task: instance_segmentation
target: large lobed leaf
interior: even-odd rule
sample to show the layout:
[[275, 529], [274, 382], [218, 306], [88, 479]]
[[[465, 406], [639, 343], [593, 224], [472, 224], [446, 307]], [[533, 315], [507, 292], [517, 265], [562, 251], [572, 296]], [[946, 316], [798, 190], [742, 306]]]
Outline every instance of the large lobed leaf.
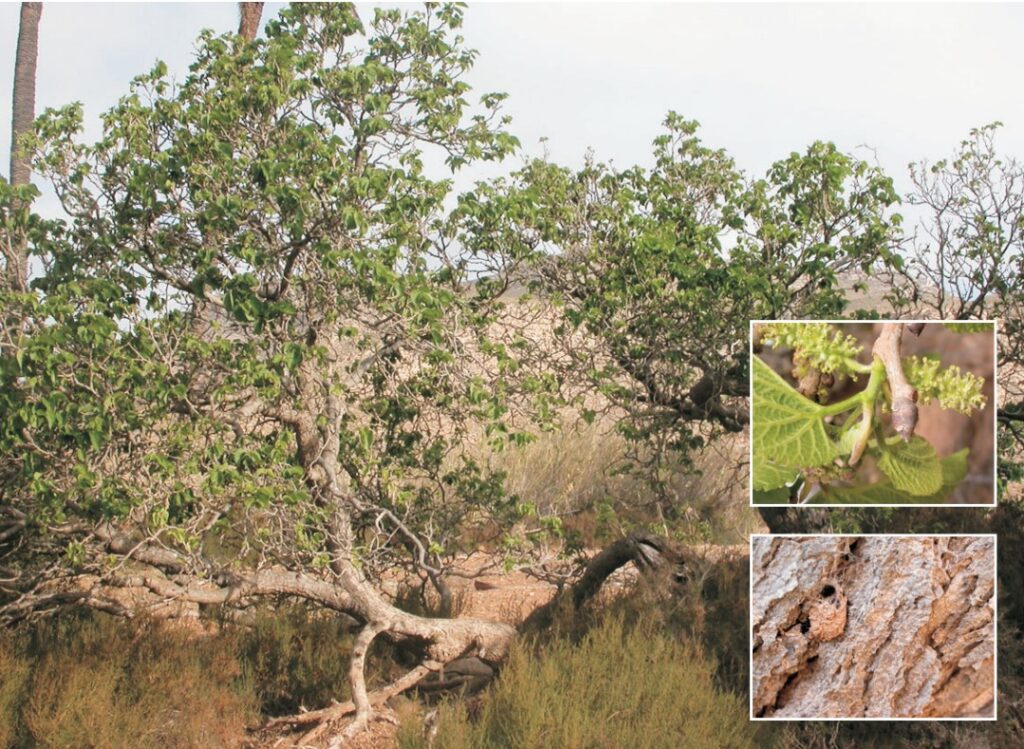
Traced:
[[759, 357], [753, 357], [753, 433], [755, 462], [759, 460], [773, 461], [780, 467], [806, 468], [827, 465], [839, 455], [838, 447], [826, 433], [821, 406], [804, 397], [790, 386]]
[[833, 485], [828, 487], [810, 502], [814, 504], [874, 505], [891, 504], [936, 504], [944, 502], [946, 498], [966, 476], [968, 448], [965, 448], [940, 461], [942, 478], [941, 486], [936, 492], [926, 495], [914, 495], [896, 488], [889, 478], [883, 478], [879, 483], [865, 486], [848, 488]]
[[797, 470], [791, 467], [782, 466], [775, 462], [767, 459], [760, 455], [755, 455], [753, 462], [753, 487], [755, 491], [766, 491], [785, 487], [794, 481], [798, 474]]
[[774, 504], [789, 504], [790, 500], [790, 490], [784, 487], [767, 490], [754, 490], [752, 503], [756, 506]]
[[878, 462], [879, 469], [886, 474], [895, 488], [914, 496], [925, 496], [934, 494], [939, 491], [943, 483], [943, 475], [942, 464], [933, 446], [927, 440], [915, 435], [909, 442], [900, 442], [884, 448]]

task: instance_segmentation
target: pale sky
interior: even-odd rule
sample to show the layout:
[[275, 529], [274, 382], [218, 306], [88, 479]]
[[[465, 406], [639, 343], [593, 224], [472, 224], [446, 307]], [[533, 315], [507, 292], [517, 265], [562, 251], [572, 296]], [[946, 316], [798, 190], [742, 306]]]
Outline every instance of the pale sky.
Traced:
[[[541, 153], [540, 137], [548, 137], [547, 152], [558, 162], [577, 165], [588, 148], [621, 167], [650, 162], [650, 144], [670, 108], [701, 122], [705, 143], [727, 149], [748, 173], [760, 174], [771, 162], [818, 139], [831, 140], [847, 151], [867, 143], [900, 187], [906, 187], [905, 168], [910, 160], [944, 158], [971, 128], [999, 119], [1006, 124], [998, 140], [1002, 152], [1024, 157], [1024, 101], [1019, 84], [1024, 65], [1024, 5], [669, 4], [516, 4], [469, 5], [463, 35], [481, 54], [469, 79], [477, 92], [506, 91], [510, 96], [505, 109], [514, 117], [512, 127], [531, 156]], [[179, 78], [184, 76], [201, 28], [225, 31], [237, 28], [236, 4], [45, 4], [41, 25], [36, 111], [81, 99], [94, 135], [99, 114], [126, 92], [129, 79], [162, 58]], [[0, 171], [7, 172], [10, 131], [10, 93], [18, 25], [18, 3], [0, 4]], [[263, 20], [277, 13], [281, 5], [267, 3]], [[359, 6], [365, 18], [371, 6]]]

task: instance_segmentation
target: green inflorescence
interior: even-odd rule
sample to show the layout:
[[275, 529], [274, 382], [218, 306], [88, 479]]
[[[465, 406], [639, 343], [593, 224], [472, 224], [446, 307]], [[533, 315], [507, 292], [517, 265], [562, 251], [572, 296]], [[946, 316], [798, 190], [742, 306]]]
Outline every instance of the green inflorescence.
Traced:
[[850, 362], [856, 360], [862, 349], [855, 338], [840, 331], [828, 323], [793, 323], [778, 322], [763, 325], [762, 330], [764, 340], [774, 347], [790, 347], [798, 353], [798, 365], [811, 367], [823, 373], [841, 373], [852, 374]]
[[[799, 380], [810, 367], [825, 373], [870, 375], [866, 389], [836, 403], [817, 402], [792, 386], [758, 356], [752, 362], [753, 408], [753, 487], [757, 503], [788, 503], [801, 486], [822, 487], [818, 501], [841, 504], [861, 502], [911, 504], [943, 500], [966, 474], [966, 451], [943, 459], [927, 440], [917, 435], [908, 440], [896, 435], [886, 437], [878, 412], [891, 410], [891, 395], [885, 386], [889, 374], [878, 358], [870, 365], [858, 363], [857, 356], [863, 351], [854, 338], [825, 323], [767, 323], [759, 330], [767, 345], [793, 348], [794, 376]], [[903, 357], [904, 374], [917, 390], [919, 403], [939, 402], [943, 408], [969, 415], [985, 406], [984, 378], [954, 366], [943, 366], [937, 357]], [[866, 488], [854, 485], [856, 465], [863, 454], [871, 456], [881, 477]], [[841, 421], [832, 419], [845, 414]]]
[[992, 332], [994, 328], [994, 323], [990, 321], [984, 321], [982, 322], [951, 322], [943, 323], [946, 328], [958, 333]]
[[942, 367], [938, 359], [912, 356], [904, 359], [903, 363], [905, 375], [918, 392], [918, 401], [922, 405], [937, 399], [943, 408], [970, 415], [973, 410], [984, 408], [986, 400], [982, 392], [984, 379], [972, 373], [963, 371], [957, 366]]

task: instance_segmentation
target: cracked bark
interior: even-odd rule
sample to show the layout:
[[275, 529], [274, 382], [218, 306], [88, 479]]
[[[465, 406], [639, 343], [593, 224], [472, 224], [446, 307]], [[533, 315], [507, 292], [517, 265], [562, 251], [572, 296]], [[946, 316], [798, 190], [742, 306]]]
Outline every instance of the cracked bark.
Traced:
[[965, 536], [785, 537], [755, 537], [752, 550], [752, 710], [755, 717], [820, 718], [859, 717], [994, 717], [994, 540], [990, 537]]

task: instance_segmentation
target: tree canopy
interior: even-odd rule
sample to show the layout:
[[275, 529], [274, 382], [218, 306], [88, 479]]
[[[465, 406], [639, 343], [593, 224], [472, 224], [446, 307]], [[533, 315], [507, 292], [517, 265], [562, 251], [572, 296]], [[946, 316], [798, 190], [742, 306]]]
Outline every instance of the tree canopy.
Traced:
[[[64, 216], [44, 219], [26, 205], [36, 190], [0, 181], [0, 217], [8, 242], [23, 239], [35, 271], [28, 290], [10, 284], [0, 291], [0, 618], [14, 622], [73, 603], [127, 613], [110, 588], [140, 586], [168, 599], [243, 608], [260, 596], [298, 596], [347, 615], [363, 626], [353, 651], [353, 692], [361, 726], [371, 710], [361, 672], [367, 648], [378, 634], [418, 643], [424, 669], [470, 654], [492, 663], [502, 660], [515, 631], [494, 622], [427, 619], [402, 612], [380, 592], [380, 579], [400, 566], [429, 581], [444, 595], [448, 566], [482, 536], [499, 550], [528, 509], [509, 494], [491, 455], [577, 414], [588, 421], [601, 403], [643, 455], [688, 460], [706, 441], [748, 429], [749, 320], [842, 316], [866, 279], [885, 272], [900, 280], [891, 303], [920, 307], [928, 282], [968, 295], [953, 315], [1006, 314], [1011, 335], [1019, 330], [1019, 168], [995, 158], [988, 128], [975, 133], [955, 161], [919, 172], [917, 202], [934, 207], [955, 193], [960, 219], [936, 218], [939, 246], [907, 242], [892, 180], [877, 167], [820, 141], [775, 163], [763, 177], [748, 177], [725, 151], [703, 144], [696, 123], [671, 113], [654, 145], [654, 167], [620, 169], [593, 157], [578, 171], [540, 160], [456, 196], [450, 172], [519, 152], [497, 94], [473, 95], [466, 80], [476, 55], [459, 35], [463, 10], [447, 4], [416, 11], [376, 9], [366, 22], [347, 4], [295, 4], [267, 23], [265, 39], [203, 33], [188, 75], [178, 83], [157, 63], [104, 117], [101, 138], [83, 143], [81, 105], [45, 112], [29, 141], [35, 172], [56, 191]], [[551, 311], [544, 346], [529, 337], [510, 289], [529, 286]], [[940, 275], [951, 252], [978, 270], [968, 288]], [[991, 204], [977, 179], [1006, 187]], [[1020, 421], [1019, 404], [1005, 410], [1007, 430]], [[946, 315], [948, 294], [933, 309]]]

